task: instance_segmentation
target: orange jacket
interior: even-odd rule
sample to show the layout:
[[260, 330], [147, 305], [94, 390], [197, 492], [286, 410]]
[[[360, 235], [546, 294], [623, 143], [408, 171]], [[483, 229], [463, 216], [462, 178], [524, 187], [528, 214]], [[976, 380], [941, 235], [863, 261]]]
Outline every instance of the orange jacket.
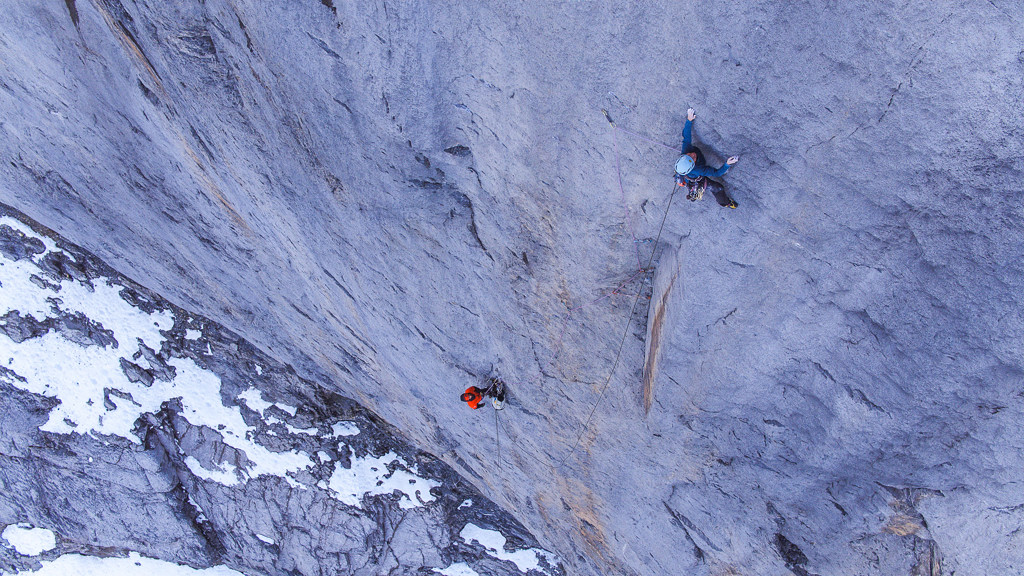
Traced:
[[484, 400], [483, 391], [473, 385], [466, 389], [461, 398], [473, 409], [478, 409], [480, 402]]

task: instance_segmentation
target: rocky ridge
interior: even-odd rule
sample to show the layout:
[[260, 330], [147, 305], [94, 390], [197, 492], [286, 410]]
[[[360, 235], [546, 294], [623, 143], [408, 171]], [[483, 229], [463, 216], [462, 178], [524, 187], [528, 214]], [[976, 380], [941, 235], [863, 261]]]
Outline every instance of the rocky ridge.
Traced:
[[[0, 344], [0, 403], [0, 524], [42, 527], [55, 533], [54, 544], [41, 552], [0, 546], [0, 570], [27, 571], [70, 553], [120, 558], [130, 553], [201, 567], [225, 565], [249, 574], [372, 574], [477, 573], [488, 574], [564, 574], [554, 555], [535, 549], [536, 541], [509, 513], [502, 511], [442, 462], [410, 446], [399, 432], [356, 403], [330, 391], [330, 387], [304, 380], [222, 326], [173, 306], [73, 245], [37, 232], [12, 216], [24, 217], [0, 205], [0, 289], [5, 301]], [[160, 333], [146, 335], [144, 326], [152, 321]]]

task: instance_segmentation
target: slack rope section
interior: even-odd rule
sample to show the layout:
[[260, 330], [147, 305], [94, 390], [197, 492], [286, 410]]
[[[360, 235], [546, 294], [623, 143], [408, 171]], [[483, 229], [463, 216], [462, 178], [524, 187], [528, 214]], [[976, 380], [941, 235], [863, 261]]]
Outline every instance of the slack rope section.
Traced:
[[[595, 402], [579, 434], [569, 451], [558, 463], [558, 467], [563, 466], [573, 454], [584, 436], [588, 431], [594, 416], [613, 377], [620, 360], [637, 305], [643, 292], [641, 287], [634, 299], [629, 311], [612, 366]], [[640, 266], [639, 247], [636, 237], [635, 230], [631, 230], [637, 252], [639, 273], [650, 273], [667, 217], [676, 189], [676, 185], [673, 181], [670, 195], [646, 266]], [[607, 111], [602, 109], [603, 114], [613, 130], [613, 138], [615, 142], [616, 165], [617, 179], [624, 204], [625, 204], [625, 194], [622, 184], [620, 162], [617, 138], [614, 133], [619, 130], [632, 134], [650, 142], [675, 150], [674, 148], [630, 131], [617, 127]], [[626, 210], [628, 225], [633, 226], [627, 204]]]
[[[619, 130], [648, 142], [674, 151], [678, 149], [616, 125], [606, 110], [601, 110], [613, 131], [615, 157], [616, 177], [625, 214], [625, 221], [632, 237], [637, 259], [637, 270], [608, 293], [588, 302], [567, 308], [567, 316], [558, 337], [553, 360], [557, 362], [561, 352], [563, 338], [574, 313], [620, 293], [630, 284], [639, 278], [646, 278], [653, 275], [654, 271], [652, 267], [677, 187], [674, 182], [645, 267], [638, 247], [642, 242], [638, 239], [622, 181], [620, 153], [617, 134]], [[576, 451], [587, 432], [619, 365], [632, 321], [639, 302], [645, 291], [642, 283], [637, 290], [627, 316], [611, 367], [598, 395], [580, 431], [568, 451], [558, 462], [556, 466], [550, 461], [544, 462], [539, 458], [527, 452], [529, 456], [542, 465], [558, 467], [564, 466]], [[503, 428], [507, 437], [516, 443], [510, 432], [500, 420], [498, 410], [494, 410], [495, 426], [495, 453], [499, 468], [502, 466], [500, 435]]]
[[[639, 289], [630, 309], [612, 366], [590, 413], [583, 427], [569, 451], [558, 464], [560, 468], [572, 456], [589, 427], [595, 413], [613, 377], [621, 357], [622, 351], [628, 335], [629, 328], [632, 323], [632, 318], [643, 291]], [[659, 241], [675, 191], [675, 182], [673, 185], [658, 234]], [[657, 240], [652, 248], [647, 268], [650, 268], [657, 250]]]

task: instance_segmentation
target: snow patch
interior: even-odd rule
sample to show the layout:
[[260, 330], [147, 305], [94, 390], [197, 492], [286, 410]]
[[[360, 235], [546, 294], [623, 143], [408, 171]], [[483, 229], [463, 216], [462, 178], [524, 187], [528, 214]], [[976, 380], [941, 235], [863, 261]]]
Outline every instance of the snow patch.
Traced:
[[314, 427], [306, 429], [302, 429], [292, 426], [289, 424], [285, 424], [286, 429], [293, 434], [298, 434], [314, 436], [318, 436], [318, 429]]
[[557, 557], [546, 551], [534, 548], [509, 552], [504, 549], [507, 540], [500, 532], [481, 528], [468, 522], [460, 533], [460, 537], [467, 543], [477, 542], [487, 550], [488, 554], [500, 560], [513, 562], [522, 573], [531, 570], [541, 570], [539, 558], [545, 557], [549, 563], [553, 565], [557, 562]]
[[[151, 388], [130, 382], [120, 368], [120, 359], [132, 354], [112, 347], [89, 346], [85, 348], [52, 331], [42, 336], [26, 340], [19, 344], [8, 338], [0, 337], [0, 361], [25, 380], [10, 379], [12, 385], [30, 392], [59, 399], [61, 403], [51, 410], [48, 420], [39, 430], [61, 434], [94, 432], [126, 438], [137, 443], [141, 441], [131, 432], [140, 414], [158, 411], [162, 402], [174, 396], [175, 383], [156, 381]], [[133, 342], [119, 329], [114, 332], [119, 342]], [[159, 339], [146, 343], [150, 348], [159, 349]]]
[[204, 522], [208, 520], [203, 509], [199, 505], [193, 498], [190, 493], [187, 497], [188, 502], [196, 511], [196, 522]]
[[[431, 488], [441, 486], [439, 482], [419, 477], [400, 468], [395, 469], [393, 473], [388, 471], [388, 465], [397, 461], [408, 468], [409, 466], [393, 452], [389, 452], [378, 458], [369, 457], [361, 459], [352, 458], [352, 468], [344, 468], [338, 461], [329, 482], [329, 487], [335, 498], [350, 506], [359, 507], [362, 497], [367, 494], [376, 495], [393, 493], [396, 489], [404, 494], [399, 503], [401, 508], [406, 509], [421, 506], [420, 500], [427, 503], [436, 499], [430, 492]], [[410, 468], [415, 472], [415, 466]]]
[[[248, 477], [271, 475], [284, 477], [293, 487], [298, 485], [288, 474], [314, 465], [309, 455], [295, 451], [276, 453], [250, 439], [255, 429], [246, 425], [237, 406], [224, 406], [220, 396], [221, 381], [215, 374], [198, 366], [192, 359], [170, 358], [166, 362], [176, 370], [172, 381], [156, 380], [149, 386], [129, 381], [121, 367], [122, 359], [149, 366], [145, 359], [133, 359], [143, 345], [157, 352], [165, 339], [160, 330], [168, 330], [175, 324], [172, 312], [162, 311], [151, 314], [134, 307], [120, 296], [124, 287], [103, 278], [93, 279], [93, 287], [72, 280], [54, 281], [60, 290], [39, 287], [28, 279], [40, 270], [33, 259], [14, 261], [0, 258], [0, 317], [15, 310], [40, 320], [63, 314], [81, 314], [113, 333], [117, 346], [81, 345], [54, 331], [19, 343], [0, 335], [0, 363], [17, 375], [5, 378], [13, 386], [60, 401], [40, 430], [60, 434], [98, 434], [116, 436], [138, 443], [142, 442], [133, 432], [136, 421], [144, 414], [158, 412], [164, 402], [178, 397], [182, 403], [182, 416], [193, 425], [219, 430], [226, 444], [245, 454], [246, 467], [238, 468], [232, 464], [210, 471], [193, 458], [185, 460], [192, 471], [199, 477], [230, 485], [239, 483], [239, 472]], [[262, 412], [272, 404], [294, 416], [296, 408], [264, 402], [258, 391], [252, 388], [241, 395], [249, 405]], [[9, 218], [0, 218], [0, 222], [24, 231], [32, 231]]]
[[186, 329], [185, 339], [190, 340], [197, 340], [202, 336], [202, 332], [198, 330]]
[[262, 394], [257, 388], [249, 388], [238, 395], [237, 398], [244, 401], [247, 407], [257, 412], [262, 416], [265, 410], [272, 406], [273, 404], [263, 399]]
[[257, 539], [264, 543], [269, 545], [273, 545], [275, 544], [275, 540], [271, 538], [258, 533], [255, 534], [255, 535]]
[[[60, 400], [40, 429], [50, 433], [117, 436], [140, 444], [133, 431], [139, 417], [159, 411], [166, 400], [179, 399], [181, 406], [180, 416], [193, 425], [218, 431], [224, 443], [236, 450], [217, 450], [228, 461], [208, 463], [184, 454], [184, 462], [196, 477], [230, 486], [264, 475], [281, 476], [293, 487], [304, 488], [292, 475], [315, 464], [313, 455], [298, 451], [274, 452], [255, 441], [257, 428], [246, 425], [240, 405], [225, 406], [221, 398], [221, 378], [187, 358], [169, 358], [165, 362], [175, 370], [172, 381], [154, 380], [150, 386], [129, 381], [120, 365], [123, 360], [154, 369], [141, 353], [141, 345], [158, 352], [165, 338], [161, 331], [169, 331], [175, 323], [172, 312], [162, 311], [151, 314], [130, 305], [120, 294], [124, 287], [107, 279], [93, 279], [93, 286], [70, 280], [49, 283], [59, 289], [38, 286], [28, 279], [39, 271], [39, 257], [14, 261], [0, 258], [0, 316], [15, 310], [40, 320], [63, 314], [81, 314], [112, 332], [116, 345], [77, 344], [55, 331], [17, 343], [0, 334], [0, 364], [11, 370], [3, 377], [15, 387]], [[407, 509], [435, 500], [429, 491], [441, 483], [417, 476], [417, 469], [391, 452], [380, 457], [351, 458], [351, 469], [336, 463], [329, 481], [317, 484], [347, 505], [359, 507], [363, 495], [401, 493], [400, 507]], [[264, 413], [273, 406], [295, 418], [298, 408], [269, 401], [253, 386], [236, 397], [271, 423], [283, 423], [292, 434], [317, 435], [316, 428], [299, 429]], [[332, 437], [354, 436], [361, 432], [354, 422], [340, 421], [331, 426]], [[56, 244], [8, 217], [0, 221], [43, 241], [50, 251], [57, 250]], [[315, 456], [323, 464], [332, 460], [325, 451]], [[186, 339], [198, 338], [199, 330], [186, 330]]]
[[56, 548], [56, 539], [54, 533], [48, 529], [31, 527], [31, 525], [22, 523], [8, 526], [2, 531], [2, 537], [20, 554], [26, 556], [36, 556], [46, 551]]
[[279, 403], [274, 403], [274, 406], [288, 413], [290, 416], [295, 417], [297, 413], [297, 408]]
[[436, 573], [442, 574], [444, 576], [480, 576], [478, 573], [465, 563], [455, 563], [444, 569], [433, 568]]
[[332, 425], [332, 432], [333, 436], [352, 436], [360, 434], [360, 430], [355, 423], [348, 421], [341, 421]]
[[[238, 395], [237, 398], [243, 400], [247, 406], [263, 416], [266, 410], [273, 406], [278, 408], [287, 413], [293, 417], [297, 415], [297, 408], [285, 404], [268, 402], [263, 397], [262, 392], [254, 387], [251, 387]], [[273, 423], [278, 423], [282, 421], [275, 419]], [[269, 417], [266, 421], [270, 422]]]
[[474, 504], [473, 503], [472, 499], [466, 499], [459, 505], [458, 509], [460, 509], [460, 510], [464, 508], [470, 507]]
[[113, 574], [119, 576], [244, 576], [243, 574], [222, 565], [204, 569], [197, 569], [187, 566], [141, 556], [135, 552], [131, 552], [127, 558], [104, 558], [74, 554], [63, 555], [52, 561], [42, 561], [42, 569], [32, 572], [24, 572], [19, 574], [31, 574], [35, 576], [109, 576]]
[[288, 474], [312, 466], [313, 462], [309, 455], [295, 450], [284, 452], [273, 452], [253, 440], [255, 429], [246, 424], [237, 406], [224, 406], [219, 396], [220, 380], [216, 375], [198, 366], [190, 359], [171, 358], [168, 363], [176, 368], [177, 376], [174, 381], [180, 387], [175, 391], [182, 395], [182, 416], [193, 425], [219, 430], [226, 444], [244, 453], [252, 467], [241, 471], [250, 477], [269, 475], [284, 477], [293, 487], [299, 486]]
[[[120, 346], [133, 351], [136, 347], [136, 338], [142, 339], [148, 347], [158, 350], [163, 337], [159, 330], [169, 330], [173, 325], [173, 316], [168, 312], [162, 311], [150, 314], [136, 308], [123, 299], [119, 294], [124, 287], [103, 279], [95, 279], [92, 287], [73, 280], [50, 281], [61, 288], [57, 292], [42, 288], [31, 282], [30, 277], [40, 271], [34, 260], [24, 259], [19, 261], [3, 260], [0, 264], [0, 284], [6, 311], [17, 310], [23, 315], [31, 315], [38, 320], [44, 320], [54, 308], [71, 314], [82, 313], [111, 331]], [[0, 224], [10, 225], [11, 218], [0, 218]], [[43, 240], [49, 246], [54, 245], [42, 237], [32, 234], [36, 238]], [[36, 258], [45, 257], [45, 253]]]
[[222, 467], [210, 470], [203, 466], [197, 459], [192, 456], [187, 456], [184, 461], [189, 470], [196, 476], [208, 480], [214, 481], [227, 486], [235, 485], [239, 483], [239, 476], [237, 468], [233, 465], [229, 463], [222, 463]]
[[21, 232], [30, 238], [34, 238], [43, 242], [45, 248], [44, 253], [48, 251], [58, 251], [56, 243], [47, 237], [38, 234], [29, 227], [16, 219], [8, 216], [0, 217], [0, 227], [5, 225], [15, 230]]

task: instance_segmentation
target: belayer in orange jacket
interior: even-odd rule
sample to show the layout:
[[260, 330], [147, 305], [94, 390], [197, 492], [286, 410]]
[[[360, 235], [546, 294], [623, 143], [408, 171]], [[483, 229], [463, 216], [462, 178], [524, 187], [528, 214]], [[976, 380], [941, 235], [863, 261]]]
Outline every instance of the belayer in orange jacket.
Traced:
[[492, 404], [495, 409], [502, 409], [505, 398], [505, 384], [497, 378], [493, 377], [488, 377], [486, 381], [486, 387], [482, 388], [475, 386], [471, 386], [467, 388], [460, 398], [472, 409], [478, 409], [481, 402], [487, 397], [492, 397]]
[[461, 396], [461, 400], [467, 403], [472, 409], [478, 409], [480, 402], [483, 401], [485, 391], [480, 389], [475, 386], [469, 386]]

